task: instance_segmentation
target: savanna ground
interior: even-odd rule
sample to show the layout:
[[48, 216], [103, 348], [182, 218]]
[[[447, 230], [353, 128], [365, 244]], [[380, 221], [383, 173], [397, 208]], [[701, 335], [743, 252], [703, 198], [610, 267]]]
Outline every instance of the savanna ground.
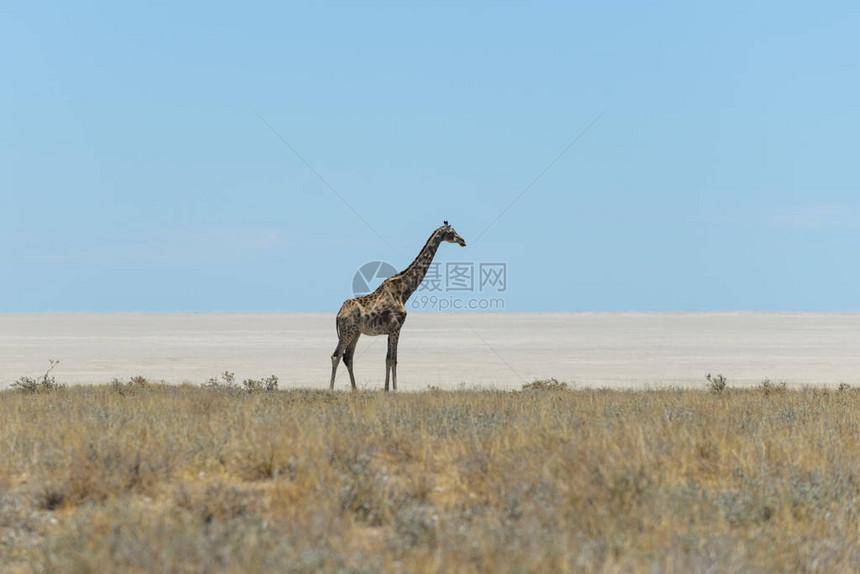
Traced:
[[710, 389], [574, 390], [549, 382], [513, 392], [469, 390], [402, 393], [282, 391], [226, 385], [172, 387], [139, 380], [98, 387], [22, 388], [0, 392], [0, 572], [37, 572], [543, 572], [860, 571], [860, 393], [848, 387], [789, 389], [769, 383], [753, 389], [720, 389], [719, 379], [710, 381]]

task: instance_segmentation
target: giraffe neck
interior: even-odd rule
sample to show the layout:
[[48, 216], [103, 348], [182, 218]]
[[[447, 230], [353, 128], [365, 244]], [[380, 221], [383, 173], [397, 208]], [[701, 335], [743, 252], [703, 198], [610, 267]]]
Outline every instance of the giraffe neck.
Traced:
[[442, 240], [441, 227], [431, 235], [418, 255], [415, 259], [407, 268], [392, 279], [397, 279], [400, 288], [401, 300], [405, 303], [408, 299], [418, 288], [425, 276], [440, 244]]

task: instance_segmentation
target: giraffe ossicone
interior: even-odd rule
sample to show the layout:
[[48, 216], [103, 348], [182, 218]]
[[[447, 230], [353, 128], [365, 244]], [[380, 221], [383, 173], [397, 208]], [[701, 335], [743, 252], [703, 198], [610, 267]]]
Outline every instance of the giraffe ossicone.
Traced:
[[372, 336], [388, 334], [388, 349], [386, 360], [385, 392], [389, 390], [389, 381], [391, 381], [393, 390], [397, 389], [396, 365], [399, 334], [407, 314], [405, 304], [423, 280], [441, 243], [446, 242], [466, 246], [465, 240], [445, 220], [443, 226], [435, 229], [413, 262], [403, 271], [388, 278], [372, 293], [346, 300], [337, 314], [336, 321], [338, 343], [331, 357], [332, 365], [330, 389], [334, 389], [336, 371], [341, 359], [347, 367], [352, 389], [357, 390], [353, 369], [354, 350], [361, 334]]

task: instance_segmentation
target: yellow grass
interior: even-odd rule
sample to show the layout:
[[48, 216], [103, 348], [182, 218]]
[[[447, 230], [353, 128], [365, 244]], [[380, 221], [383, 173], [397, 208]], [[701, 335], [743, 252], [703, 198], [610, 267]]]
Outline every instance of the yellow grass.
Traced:
[[860, 391], [765, 388], [710, 393], [704, 390], [603, 391], [599, 390], [471, 391], [402, 393], [246, 392], [143, 384], [124, 387], [76, 387], [38, 394], [0, 392], [0, 572], [309, 572], [326, 571], [483, 572], [537, 572], [844, 571], [860, 569]]

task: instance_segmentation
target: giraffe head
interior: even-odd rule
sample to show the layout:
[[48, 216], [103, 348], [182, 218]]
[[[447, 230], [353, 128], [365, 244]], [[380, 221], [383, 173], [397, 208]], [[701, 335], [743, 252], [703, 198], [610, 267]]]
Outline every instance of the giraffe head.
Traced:
[[448, 224], [448, 221], [444, 221], [444, 225], [440, 229], [442, 236], [442, 240], [448, 242], [457, 244], [461, 246], [466, 246], [465, 240]]

